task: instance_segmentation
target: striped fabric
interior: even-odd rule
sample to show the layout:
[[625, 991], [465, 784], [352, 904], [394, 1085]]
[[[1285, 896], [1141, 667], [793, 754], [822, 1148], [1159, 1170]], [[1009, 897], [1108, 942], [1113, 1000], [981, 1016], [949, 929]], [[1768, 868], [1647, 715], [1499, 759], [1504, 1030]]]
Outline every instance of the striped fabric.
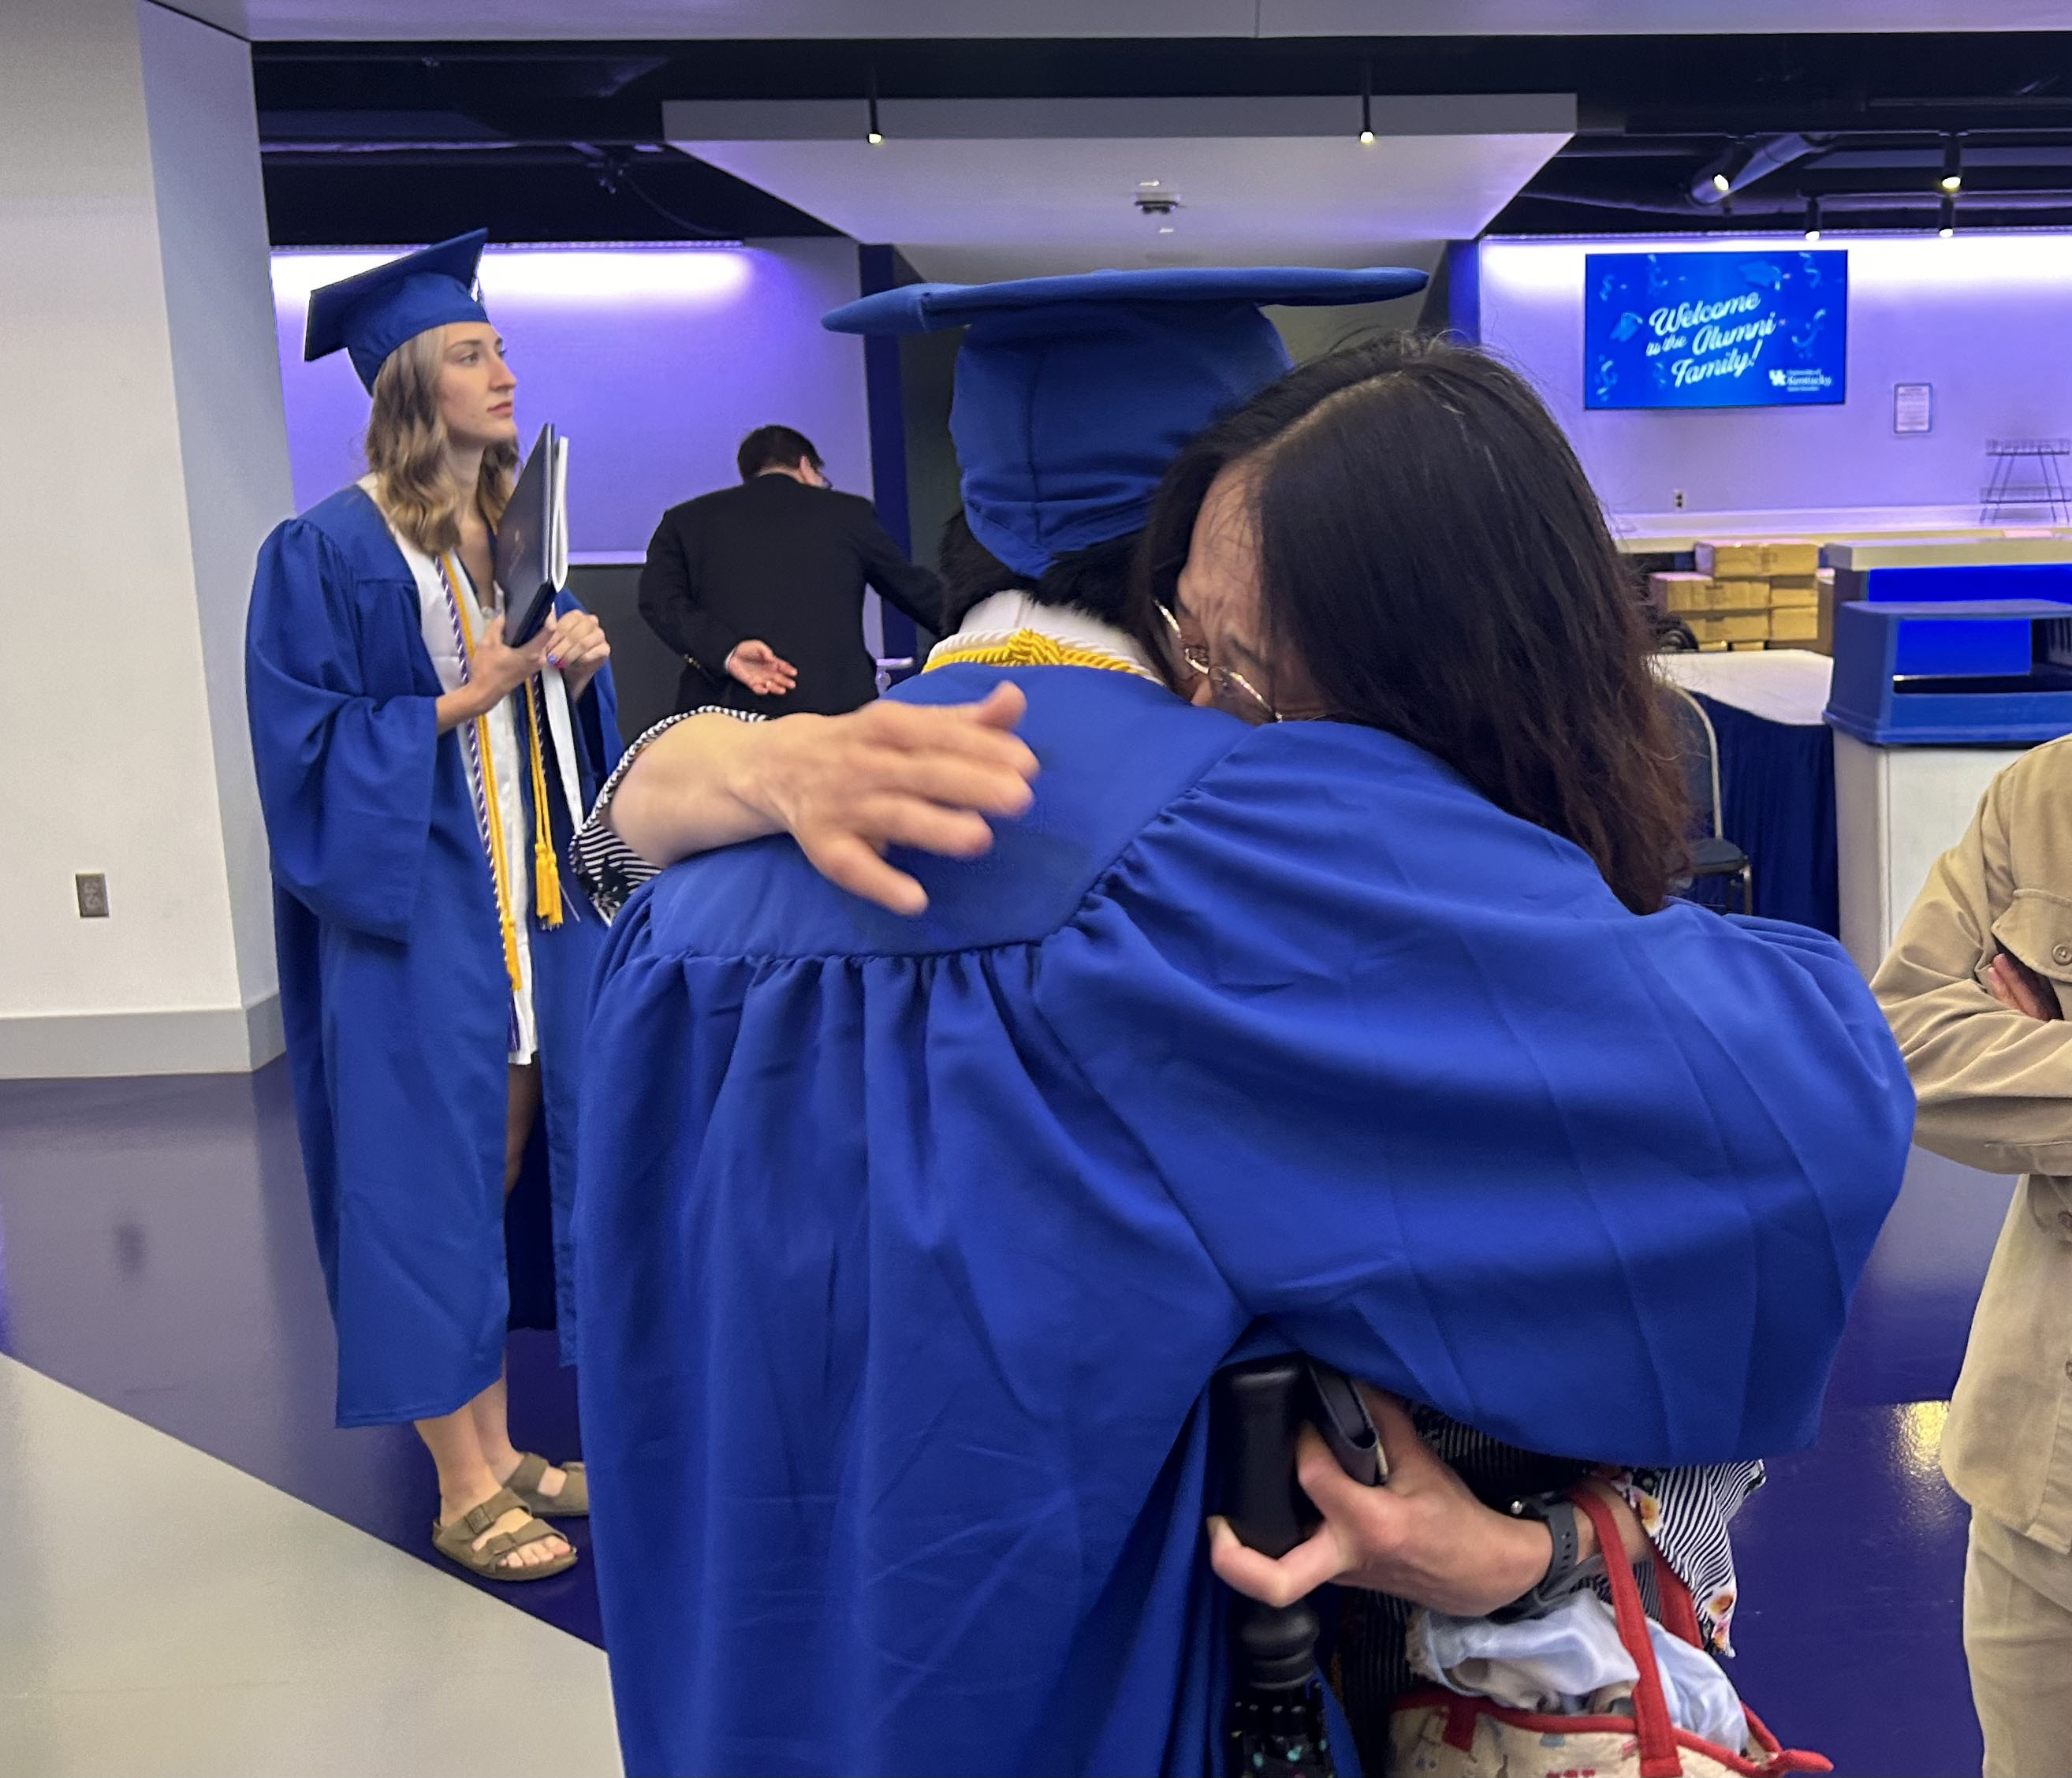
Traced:
[[569, 854], [574, 875], [594, 907], [607, 923], [614, 920], [631, 895], [660, 870], [625, 844], [610, 824], [608, 817], [611, 801], [624, 776], [640, 753], [660, 735], [693, 715], [721, 714], [747, 722], [767, 720], [761, 714], [721, 706], [707, 706], [673, 715], [652, 726], [627, 747], [620, 761], [601, 788], [588, 817], [574, 835]]
[[[1765, 1479], [1760, 1463], [1610, 1472], [1570, 1459], [1551, 1458], [1507, 1446], [1429, 1408], [1412, 1406], [1411, 1417], [1424, 1443], [1455, 1471], [1481, 1501], [1498, 1511], [1510, 1512], [1516, 1501], [1568, 1487], [1596, 1472], [1625, 1495], [1668, 1568], [1690, 1588], [1708, 1645], [1716, 1654], [1731, 1654], [1729, 1635], [1737, 1589], [1729, 1521], [1743, 1501]], [[1414, 1685], [1404, 1650], [1408, 1621], [1414, 1606], [1387, 1595], [1346, 1589], [1334, 1662], [1334, 1682], [1344, 1703], [1365, 1770], [1387, 1770], [1389, 1712], [1396, 1698]], [[1644, 1569], [1638, 1574], [1644, 1603], [1651, 1615], [1660, 1614], [1653, 1574]]]

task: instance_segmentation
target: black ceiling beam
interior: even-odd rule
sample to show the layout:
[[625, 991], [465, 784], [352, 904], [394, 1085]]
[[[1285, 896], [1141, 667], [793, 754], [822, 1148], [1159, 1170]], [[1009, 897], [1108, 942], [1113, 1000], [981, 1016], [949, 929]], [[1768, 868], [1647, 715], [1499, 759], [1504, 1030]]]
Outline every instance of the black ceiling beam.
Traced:
[[[661, 105], [671, 98], [857, 97], [873, 73], [887, 97], [1355, 93], [1369, 64], [1376, 90], [1395, 94], [1573, 91], [1581, 129], [1494, 224], [1500, 231], [1558, 215], [1572, 228], [1661, 229], [1723, 225], [1720, 213], [1688, 202], [1690, 178], [1740, 140], [1785, 132], [1833, 138], [1835, 147], [1910, 146], [1961, 130], [1972, 146], [2061, 147], [2072, 139], [2072, 32], [1667, 37], [1268, 39], [828, 41], [256, 45], [253, 55], [269, 203], [277, 240], [299, 244], [436, 239], [454, 215], [487, 222], [502, 240], [606, 240], [828, 232], [817, 220], [660, 143]], [[1816, 190], [1828, 204], [1912, 203], [1897, 170], [1822, 169], [1818, 154], [1738, 194], [1724, 225], [1751, 217], [1755, 197], [1786, 205]], [[2065, 170], [2043, 165], [1967, 169], [1964, 214], [2043, 216]]]

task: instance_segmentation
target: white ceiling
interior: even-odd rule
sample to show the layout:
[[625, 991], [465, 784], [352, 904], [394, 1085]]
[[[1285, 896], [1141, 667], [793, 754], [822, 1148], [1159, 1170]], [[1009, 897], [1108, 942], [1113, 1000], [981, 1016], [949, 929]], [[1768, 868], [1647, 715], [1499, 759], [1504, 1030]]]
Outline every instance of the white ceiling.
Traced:
[[[865, 105], [860, 101], [688, 102], [664, 106], [664, 133], [676, 146], [733, 173], [862, 241], [896, 244], [926, 278], [959, 282], [1167, 264], [1430, 265], [1436, 242], [1475, 236], [1572, 133], [1574, 101], [1565, 94], [1375, 100], [1372, 146], [1359, 143], [1360, 101], [1347, 98], [884, 101], [879, 113], [883, 143], [866, 142]], [[1172, 215], [1145, 216], [1133, 201], [1149, 186], [1179, 200]]]
[[778, 39], [1293, 37], [1377, 35], [1645, 35], [2053, 30], [2072, 27], [2072, 0], [1025, 0], [1011, 6], [993, 0], [172, 0], [177, 9], [255, 39], [361, 41]]

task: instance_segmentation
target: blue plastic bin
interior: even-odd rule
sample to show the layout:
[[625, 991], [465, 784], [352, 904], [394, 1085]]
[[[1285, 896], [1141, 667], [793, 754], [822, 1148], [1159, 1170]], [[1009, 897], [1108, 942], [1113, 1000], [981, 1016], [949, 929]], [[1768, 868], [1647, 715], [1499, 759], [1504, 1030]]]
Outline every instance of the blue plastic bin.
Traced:
[[1833, 674], [1826, 721], [1840, 731], [1874, 745], [1989, 745], [2047, 741], [2072, 732], [2072, 603], [2057, 600], [2016, 599], [1962, 602], [1856, 603], [1838, 605], [1835, 613]]

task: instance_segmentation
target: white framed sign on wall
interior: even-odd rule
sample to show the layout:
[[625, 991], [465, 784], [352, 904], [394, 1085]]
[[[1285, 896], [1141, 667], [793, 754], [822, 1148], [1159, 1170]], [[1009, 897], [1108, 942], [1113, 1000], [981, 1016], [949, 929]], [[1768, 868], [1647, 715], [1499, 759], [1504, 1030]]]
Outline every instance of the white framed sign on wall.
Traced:
[[1894, 385], [1893, 430], [1895, 434], [1924, 434], [1932, 431], [1932, 385], [1927, 383], [1901, 383]]

